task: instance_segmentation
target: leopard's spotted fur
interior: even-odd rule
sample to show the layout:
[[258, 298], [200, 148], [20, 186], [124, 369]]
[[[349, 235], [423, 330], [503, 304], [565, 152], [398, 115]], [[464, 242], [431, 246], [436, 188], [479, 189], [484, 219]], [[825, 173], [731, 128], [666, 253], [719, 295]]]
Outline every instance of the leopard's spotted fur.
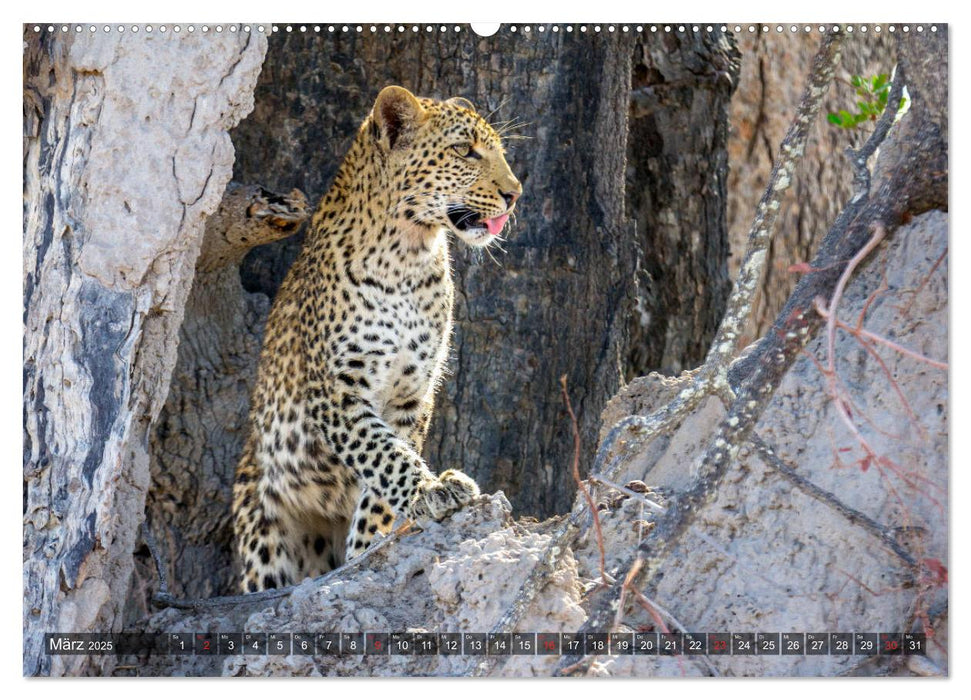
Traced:
[[234, 498], [235, 527], [244, 592], [277, 587], [323, 573], [364, 551], [377, 532], [388, 533], [395, 518], [440, 519], [478, 494], [476, 483], [458, 470], [433, 475], [420, 455], [450, 344], [453, 297], [447, 231], [474, 246], [488, 245], [500, 231], [523, 188], [507, 166], [499, 136], [464, 98], [441, 101], [417, 98], [401, 87], [385, 87], [363, 124], [332, 185], [312, 217], [304, 247], [278, 292], [268, 321], [250, 417], [250, 432], [237, 470]]

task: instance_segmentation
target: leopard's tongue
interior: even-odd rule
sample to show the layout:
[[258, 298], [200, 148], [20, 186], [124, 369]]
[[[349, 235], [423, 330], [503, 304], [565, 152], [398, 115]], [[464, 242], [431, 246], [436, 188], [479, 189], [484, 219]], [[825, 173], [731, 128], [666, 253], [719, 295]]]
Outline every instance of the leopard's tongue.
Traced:
[[498, 235], [509, 217], [509, 213], [489, 219], [485, 219], [484, 222], [488, 230], [491, 235]]

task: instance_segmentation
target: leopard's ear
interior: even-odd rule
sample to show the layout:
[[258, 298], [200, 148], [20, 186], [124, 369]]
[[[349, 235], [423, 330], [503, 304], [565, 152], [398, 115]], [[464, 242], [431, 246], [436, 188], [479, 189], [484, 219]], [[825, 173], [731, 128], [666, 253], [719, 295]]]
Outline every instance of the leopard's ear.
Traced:
[[447, 100], [448, 103], [473, 112], [477, 112], [476, 108], [472, 102], [467, 99], [463, 97], [453, 97]]
[[414, 95], [405, 88], [398, 86], [387, 86], [379, 93], [372, 111], [372, 118], [379, 128], [381, 139], [389, 149], [393, 149], [403, 141], [411, 131], [423, 122], [427, 116], [424, 109]]

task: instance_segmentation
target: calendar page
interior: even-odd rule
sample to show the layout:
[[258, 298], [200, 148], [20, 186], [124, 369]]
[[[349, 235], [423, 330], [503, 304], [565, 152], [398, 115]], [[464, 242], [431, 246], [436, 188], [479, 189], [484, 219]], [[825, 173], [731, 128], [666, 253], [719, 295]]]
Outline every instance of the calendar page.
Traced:
[[949, 373], [948, 25], [944, 23], [641, 23], [28, 23], [23, 25], [23, 674], [27, 676], [762, 677], [947, 676], [949, 672]]

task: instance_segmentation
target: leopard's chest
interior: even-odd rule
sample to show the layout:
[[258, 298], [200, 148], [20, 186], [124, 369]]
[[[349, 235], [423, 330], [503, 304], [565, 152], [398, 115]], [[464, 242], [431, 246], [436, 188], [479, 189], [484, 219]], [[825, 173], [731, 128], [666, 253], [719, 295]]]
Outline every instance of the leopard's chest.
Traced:
[[359, 335], [356, 343], [365, 359], [366, 398], [382, 415], [388, 406], [406, 403], [411, 400], [420, 401], [439, 381], [447, 359], [452, 323], [452, 281], [445, 275], [431, 284], [424, 284], [371, 296], [368, 318], [370, 322]]

